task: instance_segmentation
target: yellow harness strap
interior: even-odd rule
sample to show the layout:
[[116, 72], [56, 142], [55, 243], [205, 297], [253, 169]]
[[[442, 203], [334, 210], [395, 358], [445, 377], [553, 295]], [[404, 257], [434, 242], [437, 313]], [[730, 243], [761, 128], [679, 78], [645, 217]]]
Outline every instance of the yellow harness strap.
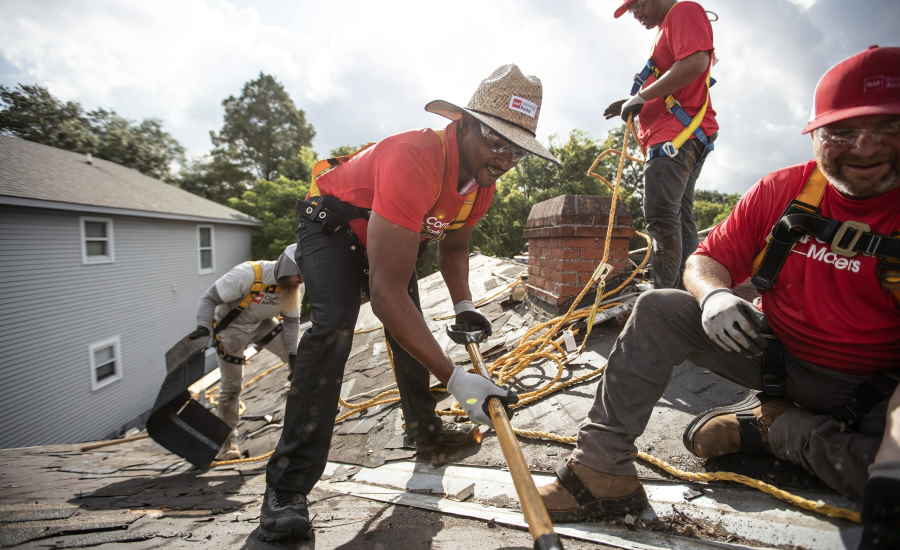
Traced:
[[[708, 72], [705, 80], [706, 88], [706, 96], [702, 106], [691, 120], [690, 124], [684, 127], [671, 141], [676, 150], [680, 149], [683, 144], [691, 137], [702, 122], [708, 107], [710, 96], [710, 73]], [[680, 105], [673, 95], [670, 95], [665, 98], [665, 106], [670, 113], [676, 105]]]
[[243, 297], [238, 306], [240, 309], [245, 309], [249, 306], [253, 299], [265, 290], [266, 286], [263, 282], [263, 270], [260, 262], [253, 262], [251, 263], [254, 273], [255, 281], [251, 286], [250, 291]]
[[[817, 214], [827, 185], [827, 180], [822, 172], [816, 167], [806, 181], [801, 191], [797, 196], [792, 203], [794, 205]], [[752, 267], [752, 273], [756, 274], [769, 247], [771, 236], [769, 236], [765, 245], [762, 250], [758, 253], [754, 259]]]
[[[465, 200], [461, 206], [454, 220], [448, 225], [447, 230], [449, 231], [461, 229], [469, 217], [477, 197], [478, 188], [466, 195]], [[443, 146], [445, 142], [445, 130], [434, 131], [440, 139]], [[438, 202], [440, 199], [439, 195]]]

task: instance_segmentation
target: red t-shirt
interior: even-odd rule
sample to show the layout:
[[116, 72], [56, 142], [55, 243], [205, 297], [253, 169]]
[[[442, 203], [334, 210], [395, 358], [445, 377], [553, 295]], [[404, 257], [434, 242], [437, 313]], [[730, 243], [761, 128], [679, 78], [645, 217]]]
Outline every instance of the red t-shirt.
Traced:
[[[709, 52], [711, 66], [714, 53], [712, 29], [704, 9], [696, 2], [682, 1], [676, 3], [669, 11], [661, 24], [651, 57], [662, 74], [668, 71], [675, 62], [701, 51]], [[645, 103], [638, 117], [640, 129], [638, 138], [644, 148], [671, 140], [679, 134], [684, 127], [665, 107], [665, 98], [654, 98]], [[700, 110], [707, 96], [706, 72], [691, 83], [673, 94], [691, 118]], [[718, 128], [711, 99], [700, 127], [708, 136], [716, 133]], [[645, 83], [644, 87], [655, 81], [656, 77], [652, 73]]]
[[[889, 292], [881, 286], [877, 276], [877, 258], [861, 255], [847, 258], [831, 253], [830, 245], [807, 235], [796, 244], [784, 264], [773, 288], [762, 295], [762, 305], [770, 327], [793, 356], [822, 366], [858, 374], [900, 367], [900, 312]], [[787, 206], [800, 192], [807, 176], [815, 169], [815, 161], [775, 171], [759, 181], [739, 202], [730, 216], [713, 230], [696, 252], [713, 258], [727, 268], [735, 285], [750, 277], [753, 259], [763, 247], [771, 228]], [[889, 235], [900, 226], [900, 188], [872, 198], [858, 200], [847, 198], [828, 184], [820, 206], [820, 215], [842, 221], [853, 220], [867, 223], [874, 232]]]
[[[459, 153], [456, 135], [457, 122], [453, 122], [445, 128], [443, 141], [435, 131], [428, 129], [408, 131], [385, 138], [316, 180], [322, 195], [330, 195], [354, 205], [370, 209], [391, 222], [423, 235], [423, 239], [443, 236], [448, 224], [455, 219], [467, 196], [458, 193]], [[495, 188], [478, 188], [477, 197], [465, 224], [474, 225], [486, 212], [491, 204]], [[359, 219], [349, 223], [363, 245], [367, 244], [367, 220]]]

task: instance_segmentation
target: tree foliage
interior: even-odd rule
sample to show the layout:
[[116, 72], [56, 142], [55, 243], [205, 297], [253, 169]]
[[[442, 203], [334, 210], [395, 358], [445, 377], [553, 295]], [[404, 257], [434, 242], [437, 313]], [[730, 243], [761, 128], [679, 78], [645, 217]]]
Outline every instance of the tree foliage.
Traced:
[[[530, 155], [498, 181], [497, 189], [492, 207], [478, 225], [473, 238], [473, 244], [486, 254], [508, 257], [519, 253], [525, 246], [524, 229], [533, 204], [564, 194], [586, 194], [610, 196], [612, 192], [606, 185], [594, 178], [586, 175], [588, 169], [601, 151], [618, 146], [621, 142], [621, 130], [613, 130], [603, 143], [595, 141], [581, 130], [572, 130], [565, 143], [558, 144], [551, 138], [550, 151], [561, 161], [559, 166]], [[643, 226], [643, 217], [640, 212], [641, 182], [641, 167], [633, 163], [626, 163], [620, 187], [620, 199], [623, 205], [636, 220], [636, 225]], [[598, 166], [597, 171], [612, 182], [616, 171], [618, 156], [609, 156]], [[637, 150], [631, 150], [631, 154], [637, 155]]]
[[296, 217], [295, 212], [296, 201], [306, 195], [309, 185], [307, 181], [299, 181], [281, 177], [273, 181], [260, 180], [250, 189], [244, 191], [240, 197], [231, 197], [228, 202], [229, 206], [255, 217], [262, 222], [262, 226], [254, 233], [252, 241], [252, 256], [257, 259], [275, 259], [287, 245], [295, 242]]
[[53, 96], [46, 88], [36, 85], [19, 84], [15, 89], [0, 85], [0, 133], [10, 134], [35, 142], [79, 153], [87, 153], [137, 170], [149, 176], [168, 181], [174, 180], [171, 170], [173, 163], [184, 161], [184, 148], [166, 131], [158, 119], [146, 119], [140, 122], [131, 121], [110, 110], [102, 108], [86, 112], [78, 102], [64, 102]]
[[700, 230], [714, 226], [724, 220], [730, 213], [741, 197], [739, 194], [729, 194], [711, 190], [696, 190], [694, 198], [694, 211], [697, 227]]
[[209, 132], [214, 148], [212, 155], [220, 160], [234, 164], [255, 178], [272, 181], [280, 177], [305, 180], [309, 174], [302, 171], [309, 168], [295, 158], [302, 147], [309, 147], [315, 132], [311, 124], [307, 123], [304, 112], [298, 109], [282, 84], [271, 75], [260, 73], [257, 78], [246, 83], [238, 97], [230, 96], [222, 102], [225, 112], [223, 126], [219, 132]]

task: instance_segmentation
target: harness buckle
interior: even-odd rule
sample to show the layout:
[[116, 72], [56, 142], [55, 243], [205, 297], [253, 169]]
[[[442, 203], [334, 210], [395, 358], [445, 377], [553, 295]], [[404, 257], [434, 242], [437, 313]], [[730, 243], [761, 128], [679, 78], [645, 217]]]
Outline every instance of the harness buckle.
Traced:
[[678, 150], [671, 141], [667, 141], [661, 145], [660, 149], [667, 157], [673, 158], [678, 155]]
[[[857, 254], [855, 247], [862, 236], [866, 233], [870, 231], [870, 226], [866, 223], [849, 220], [842, 223], [835, 234], [831, 242], [831, 250], [836, 254], [846, 257], [853, 257]], [[850, 241], [847, 246], [842, 246], [841, 243], [852, 230]]]

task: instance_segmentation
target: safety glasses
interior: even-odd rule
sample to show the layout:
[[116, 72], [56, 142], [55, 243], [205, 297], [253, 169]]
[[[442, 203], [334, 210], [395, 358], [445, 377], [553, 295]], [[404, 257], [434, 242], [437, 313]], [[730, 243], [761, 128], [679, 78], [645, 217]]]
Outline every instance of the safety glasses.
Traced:
[[487, 143], [489, 148], [492, 153], [509, 155], [514, 162], [518, 162], [530, 154], [528, 151], [513, 143], [493, 130], [485, 124], [480, 123], [481, 135]]
[[865, 134], [869, 135], [874, 139], [880, 140], [900, 137], [900, 118], [881, 124], [875, 128], [868, 128], [864, 129], [824, 126], [818, 129], [817, 133], [820, 140], [827, 143], [840, 146], [850, 146], [856, 144], [861, 136]]

